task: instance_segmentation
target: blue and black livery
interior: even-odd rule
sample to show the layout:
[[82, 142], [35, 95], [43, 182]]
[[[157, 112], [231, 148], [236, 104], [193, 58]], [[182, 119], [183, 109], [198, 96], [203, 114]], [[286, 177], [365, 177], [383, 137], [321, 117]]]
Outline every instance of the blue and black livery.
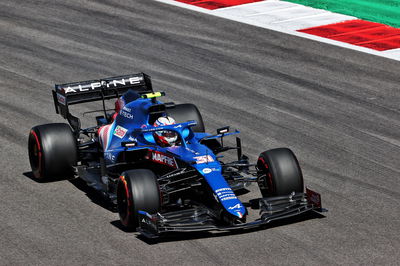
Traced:
[[[136, 229], [147, 237], [156, 237], [169, 232], [183, 232], [213, 230], [230, 230], [257, 227], [274, 220], [286, 218], [306, 212], [321, 210], [320, 195], [308, 189], [304, 194], [303, 178], [297, 159], [289, 149], [283, 148], [266, 151], [261, 154], [256, 164], [249, 164], [247, 156], [243, 155], [240, 138], [236, 137], [236, 146], [231, 147], [223, 145], [223, 138], [240, 132], [229, 132], [229, 127], [219, 128], [216, 134], [206, 133], [200, 111], [192, 104], [163, 103], [157, 99], [165, 93], [153, 92], [150, 77], [143, 73], [135, 74], [88, 81], [56, 85], [53, 95], [56, 112], [61, 114], [71, 126], [56, 124], [43, 125], [32, 128], [29, 140], [29, 152], [32, 169], [38, 179], [55, 177], [68, 171], [99, 191], [116, 205], [123, 225], [130, 229]], [[102, 115], [96, 117], [97, 125], [83, 130], [79, 119], [70, 113], [69, 105], [102, 100]], [[250, 183], [258, 183], [262, 196], [249, 204], [260, 211], [260, 218], [251, 222], [245, 221], [249, 211], [237, 196], [246, 192]], [[179, 145], [168, 147], [158, 145], [153, 136], [154, 132], [163, 130], [175, 131], [179, 138]], [[117, 98], [129, 94], [130, 100], [113, 116], [106, 108], [106, 100]], [[158, 117], [167, 115], [176, 119], [176, 124], [154, 128], [153, 123]], [[229, 150], [236, 150], [238, 160], [228, 163], [223, 162], [221, 153]], [[68, 139], [74, 148], [65, 149], [65, 143], [58, 143], [60, 135]], [[50, 141], [58, 149], [46, 147], [44, 143]], [[57, 164], [62, 173], [51, 168], [49, 164]], [[74, 158], [66, 162], [60, 158], [65, 157]], [[57, 156], [52, 161], [47, 158], [51, 155]], [[59, 137], [54, 137], [56, 130]]]

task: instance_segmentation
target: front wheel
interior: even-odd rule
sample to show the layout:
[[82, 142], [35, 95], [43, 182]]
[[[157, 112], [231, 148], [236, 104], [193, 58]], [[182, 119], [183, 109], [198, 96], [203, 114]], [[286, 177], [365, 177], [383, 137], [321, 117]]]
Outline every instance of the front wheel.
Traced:
[[304, 192], [303, 176], [297, 159], [293, 152], [289, 149], [285, 148], [279, 148], [266, 151], [260, 154], [257, 162], [258, 174], [258, 183], [261, 193], [265, 197], [288, 195], [293, 192], [300, 193]]
[[153, 214], [159, 211], [161, 203], [160, 200], [160, 195], [158, 183], [155, 175], [151, 170], [145, 169], [137, 169], [124, 172], [120, 177], [117, 188], [117, 205], [121, 223], [126, 229], [131, 231], [136, 229], [139, 225], [138, 212], [140, 210]]

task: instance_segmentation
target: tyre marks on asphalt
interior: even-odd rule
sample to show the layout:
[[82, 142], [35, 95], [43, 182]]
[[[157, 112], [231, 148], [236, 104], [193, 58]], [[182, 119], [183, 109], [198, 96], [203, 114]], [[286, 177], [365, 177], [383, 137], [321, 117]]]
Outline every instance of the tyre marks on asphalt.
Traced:
[[[165, 0], [156, 0], [158, 1], [178, 6], [244, 23], [264, 28], [278, 31], [323, 42], [393, 59], [400, 60], [400, 36], [398, 33], [399, 29], [381, 24], [380, 25], [385, 27], [371, 28], [371, 32], [362, 32], [353, 31], [351, 25], [357, 21], [357, 24], [374, 24], [374, 23], [362, 20], [359, 20], [355, 17], [340, 14], [284, 1], [258, 1], [251, 3], [235, 3], [233, 0], [230, 5], [218, 4], [218, 1]], [[329, 34], [334, 27], [340, 28], [342, 22], [350, 24], [350, 27], [341, 27], [343, 31], [341, 36], [330, 36]]]

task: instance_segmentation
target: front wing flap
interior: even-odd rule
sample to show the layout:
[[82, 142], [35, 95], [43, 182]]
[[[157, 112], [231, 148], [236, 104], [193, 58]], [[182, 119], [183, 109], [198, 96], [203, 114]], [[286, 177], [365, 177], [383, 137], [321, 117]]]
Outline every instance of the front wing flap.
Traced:
[[324, 211], [321, 206], [321, 195], [308, 189], [306, 193], [293, 193], [286, 196], [262, 198], [258, 200], [260, 211], [260, 218], [254, 221], [240, 224], [228, 225], [218, 224], [218, 222], [210, 211], [204, 207], [198, 207], [177, 211], [170, 212], [161, 214], [159, 213], [152, 215], [144, 211], [139, 211], [139, 225], [138, 232], [148, 238], [156, 238], [163, 234], [170, 232], [189, 232], [212, 231], [229, 231], [241, 229], [249, 229], [259, 227], [267, 224], [273, 221], [280, 220], [288, 218], [312, 211], [320, 212]]

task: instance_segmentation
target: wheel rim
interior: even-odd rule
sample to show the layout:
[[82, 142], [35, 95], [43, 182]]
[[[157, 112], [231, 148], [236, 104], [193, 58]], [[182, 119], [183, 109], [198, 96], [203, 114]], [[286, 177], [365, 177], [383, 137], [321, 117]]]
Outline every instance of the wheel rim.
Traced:
[[28, 147], [29, 149], [29, 157], [32, 170], [33, 173], [36, 178], [40, 178], [41, 176], [42, 153], [42, 152], [40, 144], [39, 139], [36, 133], [32, 129], [29, 139], [29, 143]]
[[265, 176], [262, 181], [263, 184], [265, 188], [268, 193], [273, 193], [275, 189], [274, 188], [272, 178], [272, 174], [270, 170], [270, 168], [267, 162], [261, 157], [259, 157], [258, 161], [258, 165], [259, 169], [263, 171], [265, 175]]
[[129, 217], [131, 213], [132, 200], [129, 193], [127, 181], [126, 182], [125, 176], [120, 176], [120, 182], [118, 186], [118, 192], [117, 202], [119, 215], [122, 223], [126, 226], [128, 225], [129, 221]]

